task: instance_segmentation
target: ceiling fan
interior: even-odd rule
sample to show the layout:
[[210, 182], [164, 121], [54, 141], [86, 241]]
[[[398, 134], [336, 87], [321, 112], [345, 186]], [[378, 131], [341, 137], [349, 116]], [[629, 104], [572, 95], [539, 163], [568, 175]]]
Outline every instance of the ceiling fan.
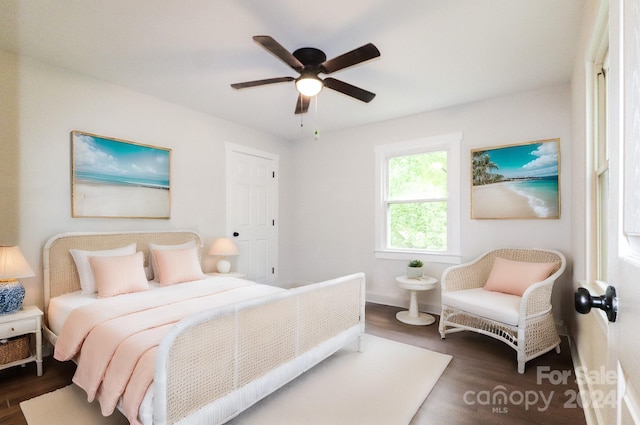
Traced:
[[325, 53], [318, 49], [309, 47], [300, 48], [291, 53], [270, 36], [260, 35], [252, 37], [254, 41], [273, 54], [300, 74], [298, 78], [289, 76], [251, 81], [231, 84], [232, 88], [239, 89], [277, 83], [295, 81], [296, 87], [299, 93], [295, 111], [296, 114], [307, 113], [309, 106], [310, 98], [318, 94], [323, 87], [337, 91], [366, 103], [370, 102], [374, 98], [375, 94], [337, 79], [329, 77], [320, 80], [318, 74], [330, 74], [380, 56], [380, 52], [373, 44], [369, 43], [327, 61]]

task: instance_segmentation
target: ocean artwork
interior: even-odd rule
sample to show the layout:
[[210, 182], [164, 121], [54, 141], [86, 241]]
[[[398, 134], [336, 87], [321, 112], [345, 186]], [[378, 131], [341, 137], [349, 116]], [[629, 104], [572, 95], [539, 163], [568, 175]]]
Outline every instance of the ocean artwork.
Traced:
[[71, 135], [72, 153], [72, 217], [165, 218], [170, 218], [170, 172], [171, 150], [77, 131], [73, 131]]
[[546, 140], [471, 150], [471, 219], [556, 219], [560, 217], [560, 201], [559, 178], [560, 172], [559, 149], [559, 139]]

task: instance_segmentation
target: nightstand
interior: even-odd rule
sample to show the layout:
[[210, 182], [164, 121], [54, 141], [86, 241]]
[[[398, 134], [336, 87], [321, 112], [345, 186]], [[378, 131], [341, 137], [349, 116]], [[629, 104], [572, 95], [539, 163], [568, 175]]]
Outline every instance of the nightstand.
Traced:
[[35, 360], [37, 368], [37, 376], [42, 376], [42, 333], [41, 329], [43, 312], [38, 308], [34, 306], [25, 306], [14, 314], [0, 315], [0, 339], [5, 339], [30, 334], [35, 334], [35, 353], [26, 358], [0, 365], [0, 370], [19, 365], [24, 365]]
[[216, 272], [210, 272], [205, 274], [208, 274], [206, 275], [225, 277], [223, 276], [232, 277], [243, 279], [247, 279], [247, 275], [243, 273], [237, 272], [220, 273]]

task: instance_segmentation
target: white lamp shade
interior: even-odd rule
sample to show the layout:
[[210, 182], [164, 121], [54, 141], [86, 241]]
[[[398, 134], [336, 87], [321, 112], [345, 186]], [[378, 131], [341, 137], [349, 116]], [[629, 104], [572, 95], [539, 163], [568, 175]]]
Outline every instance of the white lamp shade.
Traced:
[[35, 274], [27, 262], [18, 246], [0, 246], [0, 280], [5, 280], [19, 278], [33, 277]]
[[209, 255], [222, 256], [229, 256], [238, 255], [238, 250], [235, 244], [231, 239], [227, 238], [218, 238], [214, 240], [214, 241], [208, 253]]

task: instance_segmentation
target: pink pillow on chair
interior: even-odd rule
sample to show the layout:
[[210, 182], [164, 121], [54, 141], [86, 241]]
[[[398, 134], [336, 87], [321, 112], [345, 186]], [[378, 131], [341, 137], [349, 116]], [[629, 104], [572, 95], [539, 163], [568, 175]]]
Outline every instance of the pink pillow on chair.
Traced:
[[484, 287], [485, 290], [500, 292], [513, 295], [522, 296], [528, 287], [537, 282], [542, 281], [549, 277], [557, 266], [558, 262], [548, 263], [543, 263], [523, 262], [510, 260], [499, 257], [496, 257], [489, 277]]

